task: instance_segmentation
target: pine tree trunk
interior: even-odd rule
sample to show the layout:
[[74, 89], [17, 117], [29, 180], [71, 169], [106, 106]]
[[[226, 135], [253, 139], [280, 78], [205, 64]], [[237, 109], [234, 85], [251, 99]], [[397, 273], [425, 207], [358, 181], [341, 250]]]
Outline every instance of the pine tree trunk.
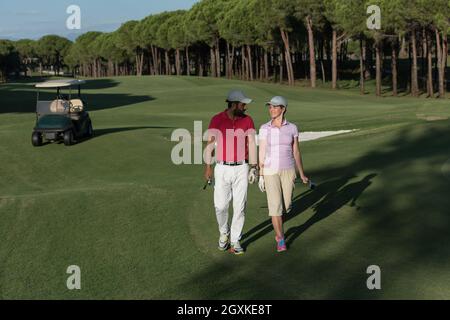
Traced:
[[265, 67], [264, 58], [263, 49], [259, 47], [259, 51], [258, 49], [259, 55], [258, 53], [259, 59], [259, 80], [262, 81], [265, 79]]
[[254, 58], [255, 64], [255, 79], [260, 79], [260, 57], [258, 47], [255, 47], [254, 53], [255, 52]]
[[437, 66], [438, 72], [439, 94], [439, 98], [445, 98], [445, 61], [444, 54], [447, 55], [447, 50], [445, 47], [444, 42], [443, 40], [441, 44], [441, 36], [438, 30], [436, 28], [435, 32], [436, 36], [437, 52]]
[[430, 97], [434, 97], [433, 80], [433, 76], [432, 69], [433, 71], [432, 58], [432, 52], [431, 48], [432, 48], [429, 37], [429, 33], [426, 33], [426, 37], [425, 41], [426, 47], [427, 69], [427, 96]]
[[381, 42], [377, 42], [375, 45], [376, 55], [376, 96], [381, 96], [382, 92], [382, 73], [381, 68], [382, 64], [381, 51]]
[[186, 72], [187, 76], [190, 76], [191, 72], [190, 65], [189, 48], [187, 45], [185, 50], [186, 58]]
[[401, 37], [401, 46], [400, 50], [399, 55], [398, 55], [400, 59], [405, 59], [407, 56], [406, 44], [406, 40], [405, 37]]
[[295, 81], [293, 75], [293, 69], [291, 56], [290, 47], [289, 37], [287, 32], [283, 29], [281, 28], [280, 30], [283, 41], [285, 48], [285, 57], [286, 67], [288, 75], [288, 84], [290, 85], [294, 85]]
[[373, 79], [373, 67], [372, 69], [373, 63], [373, 52], [370, 41], [366, 39], [365, 42], [364, 54], [365, 70], [365, 80], [368, 80]]
[[363, 43], [363, 41], [361, 38], [360, 40], [360, 92], [361, 94], [365, 94], [365, 61], [366, 51], [366, 47]]
[[306, 24], [308, 32], [309, 53], [310, 55], [310, 69], [311, 87], [314, 88], [316, 87], [316, 66], [315, 55], [314, 38], [312, 20], [310, 16], [307, 16], [306, 20]]
[[268, 81], [269, 79], [269, 67], [268, 54], [267, 50], [264, 50], [264, 64], [265, 70], [264, 75], [265, 73], [265, 80]]
[[177, 76], [180, 76], [181, 75], [181, 71], [180, 54], [180, 49], [177, 48], [176, 51], [176, 64], [175, 62], [176, 72]]
[[167, 50], [165, 50], [165, 73], [166, 75], [170, 75], [170, 66], [169, 55]]
[[136, 67], [136, 75], [139, 76], [139, 65], [140, 67], [139, 62], [140, 62], [139, 59], [139, 55], [137, 54], [135, 55]]
[[241, 65], [240, 76], [241, 80], [245, 80], [246, 76], [246, 70], [245, 65], [246, 67], [245, 57], [245, 53], [244, 46], [242, 46], [240, 51], [241, 55]]
[[92, 63], [92, 76], [95, 78], [97, 78], [97, 73], [96, 62], [95, 59]]
[[227, 79], [230, 79], [231, 77], [231, 70], [232, 66], [231, 61], [232, 58], [231, 57], [230, 43], [228, 41], [226, 44], [227, 53], [226, 51], [225, 67], [225, 71]]
[[230, 70], [230, 78], [233, 78], [235, 73], [235, 67], [234, 69], [235, 63], [235, 51], [236, 51], [234, 46], [232, 45], [230, 65], [231, 65]]
[[418, 79], [417, 58], [417, 53], [416, 34], [414, 29], [411, 34], [412, 57], [411, 81], [411, 95], [415, 97], [419, 97]]
[[422, 38], [421, 49], [422, 49], [421, 54], [421, 76], [419, 79], [419, 90], [420, 88], [422, 86], [420, 85], [425, 83], [425, 90], [423, 91], [426, 91], [428, 96], [428, 90], [427, 86], [426, 81], [422, 80], [426, 78], [426, 69], [425, 65], [426, 61], [426, 54], [427, 49], [426, 36], [425, 28], [422, 28], [422, 35], [421, 40]]
[[198, 60], [199, 58], [198, 64], [199, 66], [198, 71], [198, 75], [199, 77], [203, 77], [204, 75], [204, 68], [202, 58], [200, 54]]
[[213, 47], [211, 47], [210, 50], [210, 54], [211, 64], [210, 62], [211, 70], [211, 75], [212, 77], [216, 77], [216, 66], [215, 51]]
[[244, 79], [247, 81], [251, 80], [250, 79], [250, 74], [249, 69], [250, 71], [249, 60], [247, 55], [248, 51], [246, 45], [244, 45], [243, 50], [244, 65]]
[[152, 45], [151, 44], [150, 49], [152, 60], [151, 64], [152, 66], [152, 71], [151, 73], [152, 75], [156, 75], [157, 73], [157, 59], [154, 46]]
[[253, 65], [252, 54], [251, 46], [249, 45], [247, 45], [248, 61], [248, 72], [249, 70], [250, 81], [253, 81], [254, 79]]
[[234, 61], [235, 50], [234, 46], [229, 43], [227, 43], [227, 64], [226, 68], [227, 78], [230, 79], [233, 77], [233, 73]]
[[283, 79], [284, 75], [283, 76], [284, 64], [284, 56], [282, 51], [280, 54], [280, 62], [279, 66], [280, 72], [279, 71], [280, 75], [280, 81], [281, 85], [283, 83]]
[[446, 32], [444, 32], [443, 37], [443, 53], [442, 70], [442, 74], [441, 72], [442, 78], [442, 98], [445, 98], [446, 90], [445, 73], [447, 64], [448, 52], [448, 36]]
[[158, 63], [158, 75], [161, 75], [163, 71], [162, 69], [162, 65], [161, 50], [157, 49], [156, 48]]
[[322, 79], [322, 83], [325, 84], [326, 82], [326, 78], [324, 65], [323, 61], [325, 60], [321, 59], [320, 61], [321, 65]]
[[392, 53], [391, 57], [392, 71], [392, 80], [393, 96], [397, 96], [398, 94], [398, 80], [397, 61], [397, 49], [395, 44], [392, 44]]
[[337, 87], [337, 31], [335, 30], [333, 30], [332, 39], [332, 89], [336, 89]]
[[215, 54], [216, 66], [216, 75], [217, 77], [221, 77], [221, 67], [220, 50], [220, 45], [219, 38], [216, 38]]

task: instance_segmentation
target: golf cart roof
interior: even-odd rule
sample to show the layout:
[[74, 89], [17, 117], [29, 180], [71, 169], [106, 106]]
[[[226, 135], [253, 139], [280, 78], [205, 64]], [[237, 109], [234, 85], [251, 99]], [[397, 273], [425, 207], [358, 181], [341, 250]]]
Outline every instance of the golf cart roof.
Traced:
[[62, 79], [58, 80], [54, 80], [48, 81], [41, 83], [39, 83], [34, 86], [37, 88], [55, 88], [68, 87], [81, 85], [86, 83], [87, 82], [83, 80], [73, 79]]

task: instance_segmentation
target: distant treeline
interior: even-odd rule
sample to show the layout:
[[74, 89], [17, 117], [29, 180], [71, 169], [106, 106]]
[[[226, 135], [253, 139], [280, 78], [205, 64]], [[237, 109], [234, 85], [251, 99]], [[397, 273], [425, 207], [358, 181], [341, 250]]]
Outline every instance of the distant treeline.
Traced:
[[[140, 21], [130, 21], [122, 25], [117, 31], [109, 33], [88, 32], [78, 37], [75, 42], [53, 35], [45, 36], [37, 41], [27, 40], [16, 41], [0, 40], [0, 81], [5, 80], [8, 75], [20, 72], [27, 74], [33, 70], [53, 69], [56, 73], [65, 68], [75, 75], [94, 77], [133, 75], [190, 75], [235, 78], [251, 81], [255, 80], [278, 82], [294, 85], [296, 80], [307, 80], [311, 87], [316, 87], [318, 78], [324, 82], [330, 81], [333, 89], [338, 88], [338, 80], [343, 78], [351, 64], [356, 68], [361, 92], [365, 93], [364, 82], [372, 78], [376, 79], [376, 94], [380, 96], [383, 81], [389, 80], [393, 95], [397, 95], [400, 80], [406, 81], [406, 88], [414, 97], [424, 92], [430, 97], [445, 97], [446, 85], [446, 72], [450, 26], [450, 0], [206, 0], [202, 0], [186, 11], [182, 10], [151, 15]], [[371, 31], [366, 24], [369, 17], [367, 7], [376, 4], [381, 10], [381, 29]]]

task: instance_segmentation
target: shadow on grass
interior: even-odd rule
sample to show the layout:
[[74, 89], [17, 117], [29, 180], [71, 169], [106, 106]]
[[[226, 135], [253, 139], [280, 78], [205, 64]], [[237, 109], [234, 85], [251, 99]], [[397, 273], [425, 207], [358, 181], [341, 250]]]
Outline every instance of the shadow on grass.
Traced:
[[[336, 194], [336, 192], [350, 180], [353, 176], [349, 175], [344, 177], [332, 180], [322, 183], [313, 191], [308, 191], [301, 194], [293, 199], [292, 208], [290, 212], [284, 216], [283, 220], [286, 222], [295, 218], [318, 202], [319, 200], [332, 194]], [[250, 230], [243, 235], [241, 239], [242, 241], [242, 246], [246, 249], [252, 243], [264, 236], [274, 231], [273, 230], [271, 219], [268, 219]], [[287, 238], [288, 233], [286, 233]]]
[[126, 127], [114, 128], [98, 129], [94, 129], [94, 138], [116, 133], [133, 131], [137, 130], [150, 129], [173, 129], [173, 127], [161, 126], [142, 126], [140, 127]]
[[[129, 106], [134, 104], [156, 100], [154, 97], [147, 95], [132, 95], [124, 93], [90, 93], [85, 90], [99, 90], [117, 86], [119, 82], [109, 79], [98, 79], [96, 80], [88, 80], [87, 84], [82, 86], [82, 90], [81, 94], [82, 98], [86, 103], [86, 107], [87, 111], [95, 111]], [[0, 86], [0, 114], [5, 113], [34, 113], [36, 106], [37, 91], [32, 84], [31, 80], [30, 79], [15, 83], [7, 83]], [[40, 100], [50, 100], [55, 98], [56, 94], [56, 90], [51, 90], [41, 91]], [[69, 90], [66, 90], [62, 93], [67, 94]], [[72, 90], [72, 94], [76, 93], [76, 90]], [[34, 82], [39, 82], [34, 78]]]
[[[286, 231], [287, 242], [291, 245], [303, 235], [309, 233], [302, 243], [301, 250], [293, 248], [281, 256], [276, 256], [273, 245], [252, 253], [252, 259], [244, 259], [237, 262], [233, 256], [214, 259], [208, 267], [194, 274], [180, 286], [184, 292], [191, 292], [196, 298], [221, 299], [232, 299], [236, 297], [251, 299], [278, 299], [321, 298], [329, 299], [418, 298], [450, 298], [450, 288], [432, 285], [444, 275], [450, 263], [450, 217], [448, 213], [450, 198], [447, 194], [450, 189], [450, 174], [443, 169], [450, 159], [450, 128], [447, 121], [408, 126], [389, 142], [345, 165], [327, 168], [310, 173], [318, 179], [324, 181], [316, 190], [305, 192], [295, 199], [293, 212], [286, 219], [295, 219], [308, 208], [313, 208], [314, 214], [306, 221]], [[389, 283], [382, 291], [372, 292], [366, 288], [367, 275], [365, 271], [370, 264], [377, 264], [384, 270], [389, 270]], [[247, 246], [273, 231], [269, 220], [265, 220], [245, 233], [243, 241]], [[346, 211], [346, 217], [332, 222], [327, 219], [332, 215], [338, 215], [344, 205], [354, 207], [353, 211]], [[310, 228], [320, 222], [322, 228]], [[411, 290], [407, 284], [412, 284], [418, 290]], [[224, 277], [224, 270], [230, 275]]]
[[[328, 217], [350, 202], [350, 207], [355, 207], [357, 200], [362, 194], [371, 184], [371, 180], [377, 176], [377, 174], [369, 174], [361, 180], [357, 182], [346, 184], [343, 188], [339, 189], [337, 185], [332, 189], [326, 193], [325, 197], [319, 202], [312, 206], [315, 212], [315, 214], [303, 224], [289, 229], [285, 234], [286, 242], [287, 246], [290, 246], [298, 237], [315, 224]], [[303, 202], [302, 197], [298, 201]], [[357, 207], [357, 211], [362, 208]]]

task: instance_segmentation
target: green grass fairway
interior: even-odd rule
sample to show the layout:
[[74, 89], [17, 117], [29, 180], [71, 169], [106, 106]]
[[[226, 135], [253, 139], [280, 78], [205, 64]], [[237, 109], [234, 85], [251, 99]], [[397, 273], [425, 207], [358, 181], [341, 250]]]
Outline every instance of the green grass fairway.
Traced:
[[[59, 143], [36, 148], [31, 147], [31, 134], [34, 123], [35, 93], [30, 81], [0, 85], [0, 299], [345, 299], [450, 298], [450, 104], [448, 100], [360, 96], [357, 92], [285, 87], [278, 85], [190, 77], [125, 77], [94, 80], [84, 90], [96, 134], [94, 139], [69, 147]], [[174, 128], [193, 129], [194, 120], [203, 120], [205, 130], [211, 117], [225, 108], [225, 96], [231, 88], [240, 88], [257, 101], [248, 110], [258, 127], [269, 118], [263, 103], [274, 95], [285, 95], [289, 100], [288, 119], [305, 131], [359, 129], [355, 132], [303, 143], [302, 148], [306, 173], [320, 185], [313, 193], [300, 184], [296, 187], [294, 208], [285, 226], [289, 251], [276, 255], [274, 236], [268, 219], [265, 196], [255, 185], [250, 187], [243, 242], [248, 250], [243, 257], [217, 251], [218, 232], [213, 206], [213, 189], [203, 190], [203, 165], [173, 165], [170, 157], [174, 142], [169, 141]], [[371, 265], [380, 265], [382, 290], [369, 291], [366, 286], [366, 268]], [[81, 290], [69, 291], [66, 286], [68, 265], [81, 266]]]

